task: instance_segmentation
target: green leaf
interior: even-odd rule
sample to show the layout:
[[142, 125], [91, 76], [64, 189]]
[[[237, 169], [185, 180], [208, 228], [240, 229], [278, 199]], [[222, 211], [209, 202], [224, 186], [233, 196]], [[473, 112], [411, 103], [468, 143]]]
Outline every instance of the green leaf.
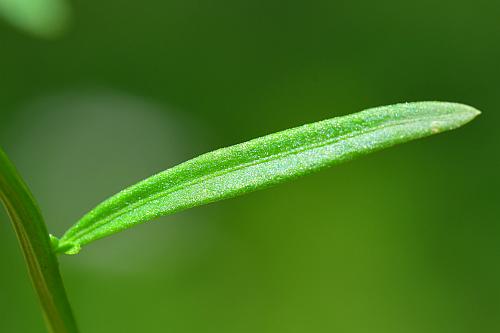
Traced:
[[70, 20], [70, 9], [66, 0], [0, 0], [0, 14], [8, 21], [15, 26], [35, 35], [52, 38], [58, 36], [65, 31]]
[[27, 186], [5, 153], [0, 148], [0, 200], [4, 205], [8, 213], [21, 246], [31, 279], [43, 310], [48, 331], [54, 333], [77, 333], [78, 329], [70, 307], [59, 271], [58, 261], [52, 250], [45, 224], [37, 204]]
[[205, 154], [162, 172], [124, 190], [97, 206], [67, 231], [58, 242], [54, 237], [54, 251], [76, 254], [83, 245], [163, 215], [171, 214], [188, 208], [239, 195], [272, 185], [394, 145], [456, 128], [470, 121], [480, 113], [472, 107], [460, 104], [440, 102], [420, 102], [388, 106], [370, 109], [354, 114], [322, 121], [283, 131]]

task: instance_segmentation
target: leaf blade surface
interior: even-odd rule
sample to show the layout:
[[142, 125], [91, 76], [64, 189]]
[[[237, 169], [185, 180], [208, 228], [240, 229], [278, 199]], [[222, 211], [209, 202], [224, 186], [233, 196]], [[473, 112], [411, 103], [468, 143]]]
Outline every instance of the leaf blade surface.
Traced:
[[87, 214], [63, 235], [59, 241], [55, 240], [55, 251], [70, 254], [77, 253], [82, 245], [150, 220], [196, 206], [236, 196], [270, 186], [379, 150], [401, 143], [432, 135], [459, 127], [476, 117], [480, 113], [476, 109], [462, 104], [439, 102], [417, 102], [374, 108], [348, 115], [301, 126], [265, 136], [199, 156], [137, 183], [103, 202]]

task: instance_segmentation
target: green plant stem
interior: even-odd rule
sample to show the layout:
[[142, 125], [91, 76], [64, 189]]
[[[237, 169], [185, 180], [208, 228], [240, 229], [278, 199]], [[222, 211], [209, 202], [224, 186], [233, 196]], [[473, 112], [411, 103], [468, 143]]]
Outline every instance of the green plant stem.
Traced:
[[18, 238], [26, 262], [28, 267], [28, 271], [41, 304], [48, 330], [53, 333], [74, 333], [78, 331], [66, 294], [61, 277], [57, 259], [52, 251], [48, 233], [42, 216], [38, 206], [28, 188], [13, 165], [4, 152], [0, 148], [0, 198], [7, 210]]

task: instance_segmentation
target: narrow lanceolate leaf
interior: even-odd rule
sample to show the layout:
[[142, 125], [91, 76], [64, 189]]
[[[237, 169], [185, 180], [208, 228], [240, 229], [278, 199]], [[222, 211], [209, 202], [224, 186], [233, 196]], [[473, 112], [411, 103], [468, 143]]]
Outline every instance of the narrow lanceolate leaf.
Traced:
[[272, 185], [394, 145], [456, 128], [468, 122], [478, 115], [479, 111], [466, 105], [441, 102], [418, 102], [374, 108], [354, 114], [313, 123], [280, 132], [205, 154], [162, 172], [124, 190], [100, 204], [86, 215], [64, 234], [60, 241], [53, 236], [53, 245], [56, 252], [77, 253], [83, 245], [149, 220], [196, 206], [246, 193]]

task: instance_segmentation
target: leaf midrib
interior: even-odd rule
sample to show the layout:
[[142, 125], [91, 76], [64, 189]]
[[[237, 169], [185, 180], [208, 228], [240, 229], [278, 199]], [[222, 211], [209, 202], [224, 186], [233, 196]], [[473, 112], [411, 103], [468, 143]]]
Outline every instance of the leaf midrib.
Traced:
[[[65, 240], [63, 235], [60, 242], [64, 243], [74, 243], [77, 239], [85, 236], [111, 221], [137, 208], [164, 196], [174, 193], [182, 188], [198, 184], [204, 181], [222, 176], [241, 169], [275, 160], [288, 156], [301, 153], [305, 151], [329, 145], [343, 140], [352, 138], [387, 128], [399, 126], [411, 123], [416, 123], [431, 119], [448, 118], [449, 114], [437, 116], [425, 116], [414, 119], [401, 121], [396, 121], [371, 129], [355, 131], [345, 135], [328, 139], [324, 141], [308, 145], [291, 149], [285, 152], [275, 154], [242, 164], [215, 172], [204, 176], [198, 177], [191, 181], [181, 183], [166, 190], [138, 201], [117, 212], [110, 215], [95, 225], [72, 236]], [[86, 243], [76, 243], [82, 245]]]

